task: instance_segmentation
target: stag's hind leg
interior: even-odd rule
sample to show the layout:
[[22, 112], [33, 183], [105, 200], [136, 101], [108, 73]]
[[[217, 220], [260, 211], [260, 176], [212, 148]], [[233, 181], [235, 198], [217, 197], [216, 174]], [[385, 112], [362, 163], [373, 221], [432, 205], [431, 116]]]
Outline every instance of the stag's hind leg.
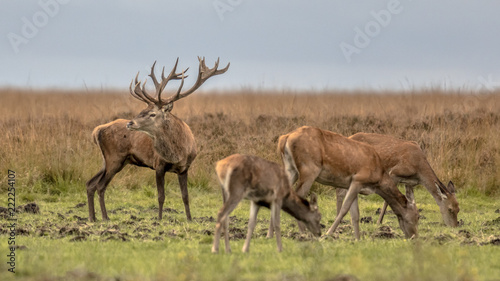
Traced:
[[99, 198], [100, 208], [101, 206], [102, 218], [104, 220], [109, 220], [106, 209], [105, 204], [105, 200], [104, 196], [107, 187], [115, 175], [122, 170], [122, 168], [127, 164], [124, 162], [112, 162], [110, 163], [106, 162], [106, 167], [103, 174], [100, 178], [96, 185]]
[[98, 184], [101, 179], [104, 175], [106, 170], [103, 168], [86, 183], [87, 195], [88, 202], [89, 216], [89, 221], [93, 222], [96, 221], [94, 202], [94, 197], [98, 187]]

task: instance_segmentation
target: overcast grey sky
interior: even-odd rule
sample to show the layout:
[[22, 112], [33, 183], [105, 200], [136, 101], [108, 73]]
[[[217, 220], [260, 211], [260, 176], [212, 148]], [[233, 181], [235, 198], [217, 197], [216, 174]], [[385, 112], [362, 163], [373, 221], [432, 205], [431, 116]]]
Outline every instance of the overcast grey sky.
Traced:
[[219, 56], [223, 65], [232, 62], [228, 72], [207, 82], [205, 89], [275, 88], [282, 89], [403, 89], [427, 87], [489, 89], [500, 87], [500, 1], [444, 0], [369, 0], [363, 1], [243, 0], [168, 1], [156, 0], [136, 1], [58, 0], [41, 0], [31, 1], [1, 0], [0, 87], [105, 88], [127, 88], [137, 71], [141, 71], [140, 77], [144, 78], [155, 59], [169, 70], [179, 56], [181, 68], [190, 67], [191, 80], [197, 74], [197, 56], [205, 56], [210, 66]]

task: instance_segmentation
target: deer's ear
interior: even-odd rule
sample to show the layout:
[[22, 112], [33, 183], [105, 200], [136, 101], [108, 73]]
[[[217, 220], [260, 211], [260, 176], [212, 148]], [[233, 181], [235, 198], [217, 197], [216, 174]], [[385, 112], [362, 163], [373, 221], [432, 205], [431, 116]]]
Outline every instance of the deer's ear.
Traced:
[[447, 186], [448, 191], [453, 194], [454, 193], [456, 193], [456, 190], [454, 185], [452, 181], [449, 181], [448, 185]]
[[167, 113], [165, 112], [170, 112], [173, 108], [173, 102], [169, 102], [171, 103], [168, 103], [161, 108], [162, 112]]
[[311, 193], [310, 200], [310, 205], [313, 206], [317, 206], [317, 195], [315, 193]]
[[443, 193], [446, 193], [446, 190], [442, 190], [441, 186], [437, 183], [435, 183], [436, 189], [438, 194], [441, 198], [441, 200], [445, 200], [449, 198]]

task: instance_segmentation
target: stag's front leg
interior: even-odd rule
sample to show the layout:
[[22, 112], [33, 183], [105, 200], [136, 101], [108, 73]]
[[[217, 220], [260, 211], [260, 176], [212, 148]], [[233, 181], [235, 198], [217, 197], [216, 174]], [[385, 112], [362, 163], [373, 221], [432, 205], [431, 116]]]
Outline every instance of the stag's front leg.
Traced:
[[246, 239], [243, 247], [242, 250], [245, 253], [249, 251], [250, 243], [251, 238], [256, 224], [256, 220], [257, 216], [260, 206], [256, 203], [253, 201], [251, 201], [250, 209], [250, 213], [248, 225], [248, 230]]
[[183, 201], [185, 209], [187, 220], [190, 221], [192, 220], [191, 213], [190, 214], [189, 199], [187, 186], [188, 178], [188, 172], [187, 170], [183, 172], [179, 174], [178, 173], [178, 178]]
[[162, 220], [163, 207], [165, 199], [165, 195], [164, 182], [165, 172], [162, 168], [158, 168], [156, 171], [156, 181], [158, 196], [159, 211], [158, 216], [158, 220]]

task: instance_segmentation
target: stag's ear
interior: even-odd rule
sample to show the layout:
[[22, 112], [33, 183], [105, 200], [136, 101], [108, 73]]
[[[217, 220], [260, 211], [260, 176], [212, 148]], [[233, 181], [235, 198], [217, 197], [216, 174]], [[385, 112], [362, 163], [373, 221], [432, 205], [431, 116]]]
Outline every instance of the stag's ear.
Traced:
[[449, 181], [448, 185], [447, 186], [447, 190], [448, 188], [449, 192], [453, 194], [456, 193], [456, 190], [454, 185], [452, 181]]
[[173, 108], [173, 102], [172, 102], [165, 104], [161, 109], [161, 110], [163, 113], [170, 112]]

